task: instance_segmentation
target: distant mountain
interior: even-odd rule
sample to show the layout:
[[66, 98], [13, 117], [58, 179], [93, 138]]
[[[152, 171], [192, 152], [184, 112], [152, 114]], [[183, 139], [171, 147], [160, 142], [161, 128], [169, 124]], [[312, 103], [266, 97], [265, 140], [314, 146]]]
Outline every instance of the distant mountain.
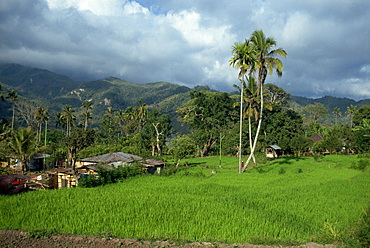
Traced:
[[[16, 64], [11, 64], [0, 66], [0, 80], [2, 83], [2, 91], [5, 96], [7, 90], [18, 90], [19, 97], [23, 98], [35, 103], [36, 105], [48, 108], [54, 115], [62, 109], [66, 104], [71, 105], [76, 111], [80, 111], [80, 107], [85, 100], [92, 100], [94, 107], [92, 111], [93, 116], [101, 117], [109, 106], [115, 109], [124, 109], [130, 106], [136, 106], [140, 100], [149, 106], [160, 106], [160, 102], [175, 95], [188, 93], [191, 89], [187, 87], [165, 82], [155, 82], [144, 84], [131, 83], [121, 79], [112, 77], [95, 81], [85, 82], [80, 82], [74, 81], [66, 76], [54, 73], [47, 70], [26, 67]], [[0, 118], [9, 117], [9, 102], [0, 103]], [[177, 106], [182, 101], [174, 101], [171, 106]]]
[[[2, 87], [2, 92], [5, 97], [8, 90], [18, 90], [19, 98], [27, 100], [37, 106], [41, 106], [49, 109], [52, 117], [62, 110], [65, 105], [71, 105], [76, 110], [76, 114], [79, 115], [81, 111], [80, 107], [85, 100], [91, 100], [94, 106], [92, 112], [96, 124], [100, 117], [104, 114], [108, 107], [125, 110], [129, 106], [137, 106], [139, 99], [150, 107], [159, 109], [163, 113], [168, 114], [172, 119], [175, 126], [180, 129], [180, 124], [176, 122], [177, 117], [176, 110], [190, 99], [189, 92], [193, 90], [204, 90], [215, 91], [206, 86], [196, 86], [192, 89], [188, 87], [178, 85], [166, 82], [155, 82], [143, 84], [132, 83], [115, 77], [109, 77], [105, 79], [85, 82], [77, 82], [64, 75], [58, 74], [47, 70], [27, 67], [16, 64], [7, 64], [0, 67], [0, 79]], [[291, 96], [291, 103], [301, 107], [318, 102], [323, 104], [327, 108], [329, 113], [332, 113], [334, 107], [339, 107], [343, 114], [351, 104], [359, 107], [365, 105], [370, 105], [370, 99], [362, 100], [357, 102], [353, 100], [345, 98], [339, 98], [330, 96], [314, 99], [296, 96]], [[11, 114], [10, 109], [11, 105], [9, 101], [0, 101], [0, 118], [10, 118]], [[230, 94], [240, 94], [236, 92], [230, 92]]]

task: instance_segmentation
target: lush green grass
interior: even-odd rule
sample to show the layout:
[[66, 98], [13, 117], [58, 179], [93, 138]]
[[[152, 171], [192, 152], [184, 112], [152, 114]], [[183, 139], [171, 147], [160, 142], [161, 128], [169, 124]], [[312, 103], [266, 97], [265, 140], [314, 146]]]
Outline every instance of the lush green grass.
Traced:
[[[0, 206], [1, 212], [0, 229], [47, 230], [85, 235], [100, 235], [108, 233], [114, 236], [130, 238], [212, 241], [229, 242], [256, 242], [266, 238], [270, 241], [290, 241], [305, 242], [309, 241], [330, 242], [343, 239], [352, 233], [362, 215], [370, 198], [370, 173], [348, 168], [360, 159], [355, 156], [330, 155], [317, 162], [312, 158], [282, 158], [258, 165], [256, 169], [247, 169], [246, 173], [237, 174], [237, 158], [222, 157], [222, 168], [219, 167], [219, 157], [191, 159], [183, 160], [190, 168], [170, 177], [150, 176], [143, 176], [130, 179], [123, 182], [96, 188], [80, 188], [40, 191], [11, 196], [0, 196]], [[213, 169], [217, 174], [212, 174]]]

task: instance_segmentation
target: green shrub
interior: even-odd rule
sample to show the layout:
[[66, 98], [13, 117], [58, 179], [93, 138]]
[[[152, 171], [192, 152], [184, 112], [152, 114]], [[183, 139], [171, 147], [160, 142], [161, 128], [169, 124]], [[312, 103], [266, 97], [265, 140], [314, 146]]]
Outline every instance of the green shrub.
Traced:
[[281, 167], [279, 170], [278, 174], [281, 175], [281, 174], [285, 174], [286, 173], [286, 169], [285, 169]]
[[27, 233], [27, 237], [32, 238], [36, 238], [36, 239], [44, 237], [48, 238], [52, 236], [53, 235], [57, 234], [57, 231], [54, 229], [50, 229], [52, 230], [34, 230]]
[[87, 188], [101, 186], [99, 185], [104, 185], [112, 183], [120, 182], [127, 178], [136, 176], [137, 175], [141, 175], [146, 173], [144, 166], [139, 163], [135, 163], [130, 166], [118, 166], [117, 168], [111, 167], [102, 166], [102, 165], [98, 166], [98, 175], [90, 175], [86, 178], [81, 178], [79, 181], [79, 186]]
[[361, 171], [365, 171], [367, 168], [369, 164], [370, 159], [361, 159], [356, 162], [352, 162], [352, 164], [350, 168], [353, 169], [359, 170]]

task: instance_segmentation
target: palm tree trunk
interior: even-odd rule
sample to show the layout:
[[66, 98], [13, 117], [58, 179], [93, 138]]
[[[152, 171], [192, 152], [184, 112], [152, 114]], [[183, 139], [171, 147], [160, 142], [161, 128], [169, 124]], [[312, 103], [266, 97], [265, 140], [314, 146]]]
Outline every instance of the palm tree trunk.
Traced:
[[244, 78], [242, 81], [241, 79], [242, 85], [240, 99], [241, 103], [240, 104], [240, 130], [239, 139], [239, 161], [238, 168], [239, 173], [243, 172], [242, 171], [242, 166], [241, 168], [242, 160], [242, 130], [243, 124], [242, 126], [243, 118], [243, 106], [244, 82]]
[[[248, 119], [249, 130], [249, 134], [250, 148], [251, 150], [253, 146], [252, 132], [251, 125], [251, 120], [249, 115]], [[256, 164], [256, 160], [254, 155], [254, 153], [252, 157], [254, 164]]]
[[252, 157], [254, 157], [254, 153], [256, 146], [260, 130], [262, 121], [263, 113], [263, 85], [264, 84], [260, 83], [260, 92], [261, 106], [259, 120], [257, 129], [255, 137], [253, 146], [251, 150], [250, 156], [249, 156], [247, 161], [244, 166], [242, 170], [243, 173], [245, 169], [248, 165]]
[[14, 128], [14, 124], [15, 112], [15, 105], [13, 102], [13, 107], [12, 120], [11, 129], [13, 132]]
[[[46, 150], [47, 140], [47, 131], [48, 121], [46, 121], [45, 124], [45, 137], [44, 144]], [[46, 158], [45, 149], [44, 151], [44, 163], [43, 161], [44, 168], [42, 169], [46, 169]]]

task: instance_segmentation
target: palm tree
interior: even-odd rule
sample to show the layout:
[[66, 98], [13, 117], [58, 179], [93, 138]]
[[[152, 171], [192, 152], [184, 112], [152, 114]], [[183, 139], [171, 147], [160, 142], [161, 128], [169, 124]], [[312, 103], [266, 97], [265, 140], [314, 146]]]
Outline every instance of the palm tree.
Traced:
[[353, 116], [356, 111], [357, 106], [356, 108], [356, 106], [351, 104], [351, 105], [347, 107], [347, 111], [346, 112], [348, 117], [350, 117], [350, 126], [352, 129], [353, 123]]
[[271, 76], [275, 68], [278, 77], [282, 77], [282, 71], [284, 66], [281, 60], [275, 57], [279, 55], [285, 57], [288, 55], [282, 48], [272, 49], [277, 44], [274, 38], [264, 36], [263, 30], [256, 30], [251, 34], [250, 42], [253, 46], [255, 51], [256, 66], [254, 70], [257, 74], [257, 92], [260, 96], [260, 108], [259, 119], [254, 141], [250, 156], [249, 156], [245, 167], [243, 167], [242, 172], [244, 171], [254, 154], [261, 126], [263, 114], [264, 105], [263, 96], [263, 85], [265, 82], [268, 72]]
[[81, 107], [83, 110], [82, 117], [83, 115], [84, 123], [84, 130], [86, 131], [88, 124], [88, 120], [93, 118], [92, 117], [90, 110], [94, 107], [93, 106], [91, 102], [91, 100], [87, 100], [83, 102]]
[[138, 101], [139, 105], [139, 106], [135, 108], [134, 116], [135, 114], [135, 116], [139, 122], [139, 123], [138, 131], [140, 131], [145, 124], [147, 119], [148, 114], [147, 105], [140, 100]]
[[14, 90], [10, 90], [12, 91], [8, 91], [7, 95], [9, 95], [5, 98], [11, 99], [12, 103], [12, 120], [11, 129], [12, 131], [14, 130], [14, 126], [15, 110], [15, 103], [18, 99], [18, 91]]
[[24, 173], [25, 169], [25, 165], [26, 163], [37, 151], [38, 150], [36, 146], [34, 136], [34, 132], [30, 127], [26, 128], [21, 127], [18, 131], [13, 131], [11, 137], [10, 137], [8, 145], [14, 156], [20, 160], [21, 162], [22, 172]]
[[65, 128], [66, 124], [65, 120], [62, 113], [57, 113], [56, 120], [56, 127], [60, 127]]
[[[247, 115], [248, 119], [248, 123], [249, 137], [250, 148], [252, 148], [253, 142], [252, 138], [251, 121], [252, 116], [254, 116], [257, 121], [259, 113], [258, 108], [258, 103], [259, 101], [257, 93], [257, 86], [256, 81], [254, 76], [252, 76], [248, 78], [247, 77], [248, 85], [243, 81], [242, 87], [237, 86], [239, 85], [234, 85], [234, 87], [238, 89], [241, 93], [243, 91], [243, 100], [238, 104], [246, 104], [246, 106], [243, 111], [242, 116], [242, 121]], [[255, 164], [256, 162], [255, 157], [253, 156], [252, 158], [254, 162]]]
[[335, 115], [336, 119], [335, 125], [339, 124], [337, 123], [338, 121], [337, 122], [338, 116], [341, 116], [343, 114], [340, 112], [340, 108], [338, 107], [334, 107], [333, 112], [331, 112]]
[[66, 127], [66, 136], [68, 136], [69, 138], [71, 131], [71, 127], [72, 127], [75, 120], [76, 120], [76, 116], [74, 115], [75, 109], [74, 111], [71, 105], [66, 105], [62, 111], [60, 118], [64, 119]]
[[45, 123], [45, 132], [47, 132], [46, 127], [48, 119], [49, 119], [48, 110], [42, 107], [37, 107], [34, 113], [34, 117], [35, 119], [38, 123], [39, 128], [37, 129], [39, 130], [37, 136], [38, 136], [38, 140], [41, 141], [42, 125], [42, 123]]
[[242, 136], [243, 114], [243, 103], [244, 87], [245, 83], [244, 78], [247, 74], [251, 75], [256, 64], [255, 55], [253, 47], [247, 39], [244, 43], [234, 43], [232, 50], [233, 56], [228, 63], [233, 67], [239, 70], [238, 78], [241, 82], [240, 95], [240, 112], [239, 149], [238, 156], [239, 154], [239, 172], [241, 172], [242, 154]]

